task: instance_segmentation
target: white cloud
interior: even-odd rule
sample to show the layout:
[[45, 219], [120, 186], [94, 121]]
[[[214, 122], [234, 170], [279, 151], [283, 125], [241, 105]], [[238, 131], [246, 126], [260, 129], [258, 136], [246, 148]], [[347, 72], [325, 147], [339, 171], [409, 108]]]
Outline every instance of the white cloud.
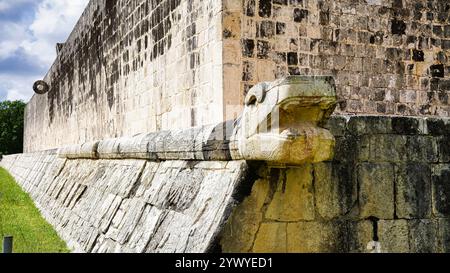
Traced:
[[[56, 57], [56, 43], [65, 41], [71, 32], [89, 1], [90, 0], [42, 0], [38, 5], [35, 11], [34, 19], [27, 23], [17, 18], [18, 20], [0, 21], [0, 34], [2, 38], [0, 41], [0, 61], [12, 57], [16, 54], [20, 53], [21, 57], [35, 66], [40, 67], [45, 70], [49, 69]], [[38, 75], [31, 77], [28, 75], [11, 75], [11, 72], [4, 71], [0, 73], [0, 91], [7, 93], [7, 99], [21, 99], [25, 101], [29, 100], [33, 94], [32, 85], [35, 80], [42, 79], [45, 75]], [[6, 13], [8, 10], [12, 13], [15, 9], [24, 8], [21, 4], [34, 2], [36, 0], [0, 0], [0, 12]]]
[[0, 0], [0, 12], [5, 12], [19, 5], [21, 5], [25, 3], [30, 3], [34, 1], [35, 0], [13, 0], [15, 1], [9, 0]]
[[21, 45], [29, 55], [36, 57], [40, 64], [47, 66], [50, 66], [56, 58], [56, 51], [55, 47], [56, 43], [65, 41], [81, 15], [81, 14], [88, 2], [88, 0], [80, 0], [76, 1], [70, 0], [44, 0], [39, 6], [36, 14], [36, 18], [29, 28], [32, 34], [34, 39], [30, 40], [25, 40]]
[[27, 35], [26, 26], [17, 23], [11, 22], [3, 22], [0, 26], [0, 32], [2, 36], [2, 40], [0, 40], [0, 60], [8, 57], [19, 49], [20, 44], [26, 39], [30, 37]]
[[22, 100], [26, 102], [31, 98], [32, 92], [31, 88], [34, 81], [39, 77], [38, 75], [34, 76], [23, 76], [1, 75], [0, 73], [0, 89], [7, 91], [7, 96], [3, 99], [10, 100]]

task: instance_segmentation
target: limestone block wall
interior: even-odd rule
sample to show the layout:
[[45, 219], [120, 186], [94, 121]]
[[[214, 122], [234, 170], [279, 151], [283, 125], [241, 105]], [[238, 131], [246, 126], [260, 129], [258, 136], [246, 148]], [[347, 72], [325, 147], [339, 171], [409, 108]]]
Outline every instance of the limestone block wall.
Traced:
[[8, 169], [25, 191], [29, 193], [44, 216], [53, 226], [74, 252], [129, 252], [133, 253], [156, 252], [203, 252], [215, 250], [217, 237], [235, 200], [235, 192], [245, 177], [246, 165], [244, 161], [172, 161], [156, 162], [139, 159], [119, 160], [68, 159], [58, 157], [56, 151], [49, 151], [4, 157], [0, 166]]
[[345, 116], [332, 118], [327, 126], [336, 138], [335, 155], [333, 161], [299, 166], [271, 166], [264, 162], [249, 162], [234, 159], [230, 143], [213, 137], [216, 126], [209, 126], [191, 130], [162, 132], [128, 138], [114, 139], [44, 152], [5, 156], [0, 165], [8, 170], [31, 196], [46, 218], [75, 252], [199, 252], [212, 251], [235, 252], [450, 252], [450, 118], [419, 118], [376, 116]]
[[262, 81], [270, 81], [291, 74], [334, 76], [340, 102], [337, 112], [341, 114], [350, 113], [415, 116], [427, 115], [450, 117], [449, 91], [450, 83], [450, 41], [449, 2], [439, 0], [235, 0], [117, 0], [92, 0], [68, 39], [61, 48], [57, 59], [45, 79], [50, 85], [50, 91], [44, 95], [35, 95], [27, 105], [24, 145], [27, 152], [56, 148], [69, 144], [76, 144], [113, 137], [131, 136], [140, 133], [205, 125], [235, 118], [241, 112], [245, 95], [252, 85]]
[[449, 1], [401, 0], [229, 0], [224, 20], [224, 73], [228, 82], [225, 86], [225, 94], [234, 94], [233, 90], [241, 89], [241, 97], [235, 99], [242, 102], [246, 92], [255, 84], [262, 81], [269, 81], [287, 75], [333, 75], [336, 81], [337, 91], [340, 103], [336, 113], [354, 113], [415, 116], [424, 115], [450, 116], [450, 5]]
[[335, 117], [327, 124], [337, 139], [334, 161], [283, 168], [261, 165], [249, 196], [234, 210], [223, 232], [221, 243], [223, 252], [415, 252], [450, 252], [450, 138], [450, 119], [364, 116], [356, 117]]
[[130, 136], [140, 133], [176, 128], [185, 128], [223, 121], [222, 62], [222, 1], [208, 0], [91, 0], [69, 38], [60, 50], [57, 59], [44, 79], [50, 86], [50, 91], [43, 95], [35, 95], [28, 104], [26, 111], [25, 137], [24, 145], [27, 152], [57, 148], [70, 144], [76, 144], [113, 137]]

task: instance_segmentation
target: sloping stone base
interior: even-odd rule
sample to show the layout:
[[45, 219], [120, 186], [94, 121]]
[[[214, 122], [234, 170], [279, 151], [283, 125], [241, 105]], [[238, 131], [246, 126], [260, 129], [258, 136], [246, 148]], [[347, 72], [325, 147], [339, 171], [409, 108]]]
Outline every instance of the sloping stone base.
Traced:
[[45, 217], [56, 229], [60, 235], [75, 252], [205, 252], [214, 247], [217, 236], [234, 202], [233, 193], [245, 176], [246, 165], [245, 161], [218, 161], [214, 162], [176, 161], [152, 162], [144, 160], [98, 160], [80, 159], [74, 160], [58, 158], [55, 150], [37, 153], [6, 156], [0, 165], [10, 171], [20, 185], [30, 194]]

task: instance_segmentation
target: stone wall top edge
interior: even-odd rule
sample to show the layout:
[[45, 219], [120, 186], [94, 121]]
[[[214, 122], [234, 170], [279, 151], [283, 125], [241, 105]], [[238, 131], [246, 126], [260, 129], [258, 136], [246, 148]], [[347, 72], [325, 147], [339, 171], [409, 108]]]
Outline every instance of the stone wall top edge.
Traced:
[[45, 150], [39, 151], [28, 153], [21, 153], [13, 154], [3, 155], [3, 157], [14, 157], [22, 155], [30, 154], [37, 155], [57, 155], [58, 153], [58, 149], [48, 149], [50, 150]]
[[[35, 153], [56, 154], [62, 158], [76, 159], [80, 158], [93, 159], [143, 159], [156, 161], [173, 160], [220, 161], [242, 160], [242, 156], [238, 153], [237, 141], [233, 127], [227, 129], [225, 125], [232, 126], [232, 121], [228, 123], [221, 123], [187, 129], [183, 129], [139, 134], [134, 136], [100, 140], [80, 144], [76, 144], [45, 151], [40, 151]], [[330, 130], [336, 138], [351, 135], [378, 135], [382, 134], [405, 135], [450, 136], [450, 117], [415, 117], [368, 115], [340, 115], [331, 116], [325, 128]]]
[[[242, 158], [237, 151], [237, 146], [236, 141], [233, 137], [233, 128], [231, 123], [220, 123], [216, 124], [186, 129], [182, 129], [149, 133], [144, 133], [128, 137], [113, 138], [79, 144], [71, 145], [58, 149], [58, 156], [62, 158], [75, 159], [142, 159], [154, 161], [181, 160], [204, 161], [222, 161], [241, 160]], [[228, 130], [225, 128], [227, 124], [231, 126]]]
[[[75, 40], [77, 35], [77, 31], [83, 23], [85, 18], [89, 15], [88, 12], [95, 2], [96, 2], [100, 0], [89, 0], [89, 1], [78, 20], [77, 21], [74, 27], [71, 31], [64, 43], [67, 43]], [[64, 54], [67, 49], [63, 46], [62, 52], [58, 54], [57, 55], [55, 59], [49, 68], [49, 69], [43, 78], [44, 80], [48, 82], [50, 76], [55, 69], [59, 62], [60, 57], [61, 53], [63, 56]], [[36, 97], [40, 96], [34, 93], [30, 100], [31, 101], [35, 99]]]
[[375, 114], [363, 114], [343, 113], [335, 113], [330, 117], [333, 118], [343, 118], [348, 120], [351, 119], [356, 119], [370, 117], [377, 118], [375, 117], [384, 118], [406, 118], [419, 119], [426, 120], [433, 119], [442, 120], [447, 121], [445, 120], [450, 120], [450, 117], [432, 116], [433, 115], [427, 116], [426, 115], [420, 116], [415, 116], [399, 115], [395, 115]]
[[450, 117], [422, 116], [407, 116], [385, 115], [352, 115], [338, 114], [332, 116], [326, 126], [326, 128], [330, 130], [335, 137], [340, 137], [346, 134], [359, 135], [377, 135], [381, 134], [402, 135], [420, 135], [443, 136], [450, 136]]

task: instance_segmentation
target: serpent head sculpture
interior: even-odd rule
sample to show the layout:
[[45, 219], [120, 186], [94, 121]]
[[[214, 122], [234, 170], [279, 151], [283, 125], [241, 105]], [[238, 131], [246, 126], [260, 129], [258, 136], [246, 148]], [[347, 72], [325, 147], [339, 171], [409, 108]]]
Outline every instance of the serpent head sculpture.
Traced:
[[261, 83], [250, 89], [245, 99], [245, 107], [242, 115], [236, 127], [235, 131], [239, 152], [245, 160], [262, 160], [276, 164], [302, 164], [308, 162], [314, 163], [323, 161], [333, 158], [334, 138], [330, 132], [322, 127], [333, 112], [336, 106], [336, 95], [334, 81], [332, 77], [319, 77], [291, 76], [274, 82], [267, 82]]
[[314, 163], [332, 159], [335, 141], [332, 134], [322, 127], [335, 109], [336, 103], [335, 86], [332, 77], [319, 77], [291, 76], [271, 83], [267, 82], [258, 84], [250, 90], [245, 99], [245, 106], [240, 118], [206, 126], [180, 130], [164, 131], [140, 134], [133, 137], [125, 137], [70, 146], [60, 149], [59, 153], [61, 157], [70, 158], [143, 158], [151, 160], [232, 160], [265, 161], [276, 166], [287, 165], [298, 165], [306, 163]]

